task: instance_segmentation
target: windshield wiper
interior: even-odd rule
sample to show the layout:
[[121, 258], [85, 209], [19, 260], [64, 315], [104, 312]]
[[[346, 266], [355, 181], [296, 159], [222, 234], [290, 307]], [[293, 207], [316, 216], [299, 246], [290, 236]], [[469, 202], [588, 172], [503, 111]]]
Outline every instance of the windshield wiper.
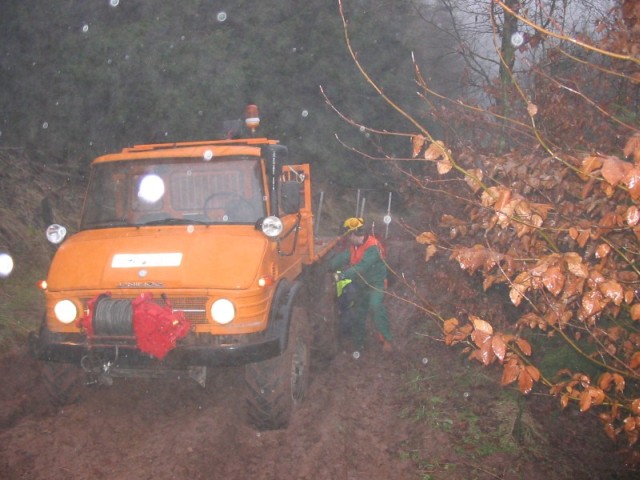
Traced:
[[166, 225], [185, 225], [196, 224], [203, 225], [207, 225], [210, 223], [199, 220], [194, 219], [176, 218], [167, 218], [163, 219], [154, 220], [135, 225], [138, 226], [143, 226]]

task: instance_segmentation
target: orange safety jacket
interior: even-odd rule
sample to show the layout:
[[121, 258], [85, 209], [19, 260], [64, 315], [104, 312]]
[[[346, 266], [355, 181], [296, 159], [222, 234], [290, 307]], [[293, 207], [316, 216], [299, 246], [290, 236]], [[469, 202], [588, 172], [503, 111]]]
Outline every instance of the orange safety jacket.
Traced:
[[385, 254], [384, 249], [381, 243], [377, 238], [372, 235], [369, 235], [361, 246], [350, 245], [350, 266], [353, 266], [357, 264], [361, 261], [366, 250], [376, 245], [379, 249], [381, 258], [385, 260]]

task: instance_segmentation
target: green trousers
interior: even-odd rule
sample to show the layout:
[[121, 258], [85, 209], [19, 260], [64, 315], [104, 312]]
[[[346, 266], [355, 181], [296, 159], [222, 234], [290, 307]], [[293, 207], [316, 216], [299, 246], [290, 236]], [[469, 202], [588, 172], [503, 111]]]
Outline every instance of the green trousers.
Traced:
[[355, 347], [360, 349], [364, 346], [364, 342], [366, 331], [366, 322], [368, 314], [370, 313], [377, 331], [381, 333], [385, 339], [392, 341], [392, 336], [390, 330], [387, 312], [383, 302], [384, 300], [384, 286], [377, 288], [373, 288], [369, 286], [363, 286], [361, 292], [356, 302], [352, 308], [354, 309], [352, 320], [352, 336]]

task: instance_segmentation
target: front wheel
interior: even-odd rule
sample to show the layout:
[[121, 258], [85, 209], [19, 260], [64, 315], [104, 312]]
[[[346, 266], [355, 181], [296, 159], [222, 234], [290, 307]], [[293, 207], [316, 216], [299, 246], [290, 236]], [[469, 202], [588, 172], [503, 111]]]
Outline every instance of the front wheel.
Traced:
[[84, 372], [80, 368], [73, 365], [62, 363], [45, 363], [42, 368], [42, 379], [50, 401], [56, 407], [60, 407], [76, 403], [80, 397], [85, 377]]
[[288, 342], [286, 350], [279, 356], [262, 362], [250, 364], [245, 367], [245, 380], [247, 387], [246, 413], [249, 423], [259, 431], [284, 429], [288, 426], [294, 408], [303, 400], [309, 381], [310, 347], [310, 338], [307, 311], [303, 308], [297, 306], [293, 308]]

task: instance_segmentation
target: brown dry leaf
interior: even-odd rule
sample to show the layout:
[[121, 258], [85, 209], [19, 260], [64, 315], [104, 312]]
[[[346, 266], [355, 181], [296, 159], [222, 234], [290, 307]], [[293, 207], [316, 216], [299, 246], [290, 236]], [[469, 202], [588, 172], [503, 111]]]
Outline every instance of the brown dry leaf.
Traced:
[[521, 393], [526, 394], [530, 393], [533, 387], [534, 380], [531, 375], [527, 369], [521, 369], [520, 374], [518, 379], [519, 381], [519, 389]]
[[438, 141], [432, 142], [429, 146], [425, 151], [423, 156], [425, 160], [430, 160], [434, 161], [447, 156], [446, 153], [446, 149], [444, 143], [439, 140]]
[[525, 368], [529, 374], [535, 382], [539, 381], [541, 376], [540, 372], [535, 366], [531, 365], [527, 365]]
[[577, 240], [578, 245], [582, 248], [583, 248], [590, 237], [590, 231], [588, 230], [581, 230], [579, 233]]
[[616, 434], [615, 429], [612, 423], [606, 423], [604, 426], [605, 433], [609, 439], [613, 441], [614, 443], [616, 440]]
[[489, 253], [482, 245], [475, 244], [472, 248], [460, 247], [454, 248], [451, 258], [459, 262], [460, 266], [463, 270], [467, 270], [470, 274], [474, 274], [478, 269], [484, 265]]
[[458, 327], [459, 323], [458, 319], [454, 317], [453, 317], [446, 320], [445, 321], [443, 325], [443, 329], [445, 333], [450, 333], [452, 332]]
[[412, 146], [412, 158], [416, 158], [419, 154], [423, 147], [426, 140], [425, 136], [420, 135], [416, 135], [412, 137], [411, 136]]
[[571, 239], [575, 240], [578, 238], [579, 232], [575, 227], [570, 227], [568, 232]]
[[505, 386], [510, 384], [514, 382], [518, 379], [520, 372], [520, 366], [514, 361], [505, 363], [501, 380], [501, 385]]
[[484, 208], [489, 207], [493, 205], [497, 201], [500, 196], [501, 192], [505, 187], [494, 187], [496, 186], [487, 188], [481, 195], [481, 203]]
[[640, 351], [636, 351], [632, 356], [629, 362], [629, 366], [634, 370], [640, 367]]
[[623, 428], [626, 432], [630, 432], [635, 430], [637, 426], [637, 423], [635, 417], [627, 416], [623, 421]]
[[474, 194], [482, 187], [483, 171], [479, 169], [472, 169], [467, 172], [469, 174], [465, 176], [465, 181], [469, 186]]
[[613, 302], [617, 306], [621, 305], [624, 299], [624, 292], [622, 287], [617, 281], [613, 280], [608, 280], [598, 285], [598, 287], [601, 293], [607, 298]]
[[633, 414], [638, 415], [640, 415], [640, 398], [636, 398], [630, 403], [630, 407]]
[[605, 394], [603, 390], [599, 388], [595, 387], [590, 387], [589, 390], [592, 400], [592, 404], [597, 406], [602, 404], [604, 402], [605, 398]]
[[568, 269], [571, 273], [577, 277], [582, 278], [588, 278], [589, 273], [588, 266], [582, 263], [582, 257], [575, 252], [568, 252], [564, 254], [564, 260], [566, 261]]
[[627, 162], [621, 160], [617, 157], [613, 156], [608, 156], [603, 158], [602, 175], [607, 182], [612, 186], [618, 185], [631, 169], [632, 165]]
[[437, 252], [437, 246], [432, 244], [433, 245], [428, 245], [425, 252], [425, 262], [428, 262]]
[[432, 232], [422, 232], [416, 239], [417, 243], [422, 244], [436, 244], [438, 243], [436, 234]]
[[613, 373], [612, 375], [616, 388], [615, 387], [616, 392], [620, 394], [624, 392], [626, 382], [624, 377], [621, 375], [617, 373]]
[[532, 117], [533, 117], [536, 115], [538, 111], [538, 107], [534, 104], [530, 102], [529, 102], [527, 106], [527, 110], [529, 115]]
[[583, 295], [581, 303], [582, 309], [585, 315], [585, 318], [591, 317], [601, 312], [605, 305], [603, 298], [600, 292], [596, 290], [592, 290]]
[[598, 383], [599, 387], [604, 391], [606, 391], [611, 387], [613, 380], [613, 376], [610, 372], [606, 372], [601, 375], [599, 380]]
[[635, 205], [629, 207], [626, 211], [624, 215], [624, 219], [627, 224], [632, 227], [636, 226], [640, 220], [640, 209]]
[[582, 174], [581, 176], [583, 180], [587, 180], [592, 172], [602, 167], [602, 158], [597, 156], [587, 156], [582, 162], [582, 166], [581, 170]]
[[592, 401], [592, 399], [590, 394], [588, 390], [583, 390], [585, 391], [581, 392], [579, 401], [580, 407], [580, 412], [582, 413], [590, 409]]
[[600, 259], [604, 258], [610, 253], [611, 249], [610, 245], [609, 245], [605, 243], [598, 245], [595, 252], [595, 256]]
[[441, 160], [437, 161], [437, 170], [440, 175], [444, 175], [449, 172], [453, 168], [453, 164], [452, 164], [450, 159], [449, 156], [444, 156]]
[[509, 294], [510, 300], [516, 307], [520, 305], [521, 302], [524, 297], [527, 290], [528, 290], [528, 286], [521, 283], [516, 283], [514, 282], [511, 287]]
[[473, 315], [469, 315], [470, 320], [471, 320], [476, 331], [478, 331], [487, 335], [493, 335], [493, 328], [490, 323], [478, 317]]
[[521, 338], [516, 338], [516, 343], [518, 347], [524, 355], [529, 356], [531, 355], [532, 351], [531, 344], [530, 346], [529, 342]]
[[639, 321], [640, 319], [640, 304], [636, 303], [637, 304], [633, 304], [630, 308], [630, 315], [631, 319], [635, 321]]
[[639, 165], [640, 161], [640, 135], [632, 135], [627, 142], [624, 148], [623, 153], [625, 157], [633, 156], [634, 162]]
[[492, 344], [491, 346], [494, 354], [501, 362], [504, 361], [505, 356], [507, 348], [506, 343], [502, 334], [495, 334], [492, 339]]
[[565, 280], [566, 278], [560, 266], [551, 266], [543, 273], [542, 278], [543, 283], [546, 289], [555, 296], [558, 296], [564, 286]]
[[640, 198], [640, 168], [634, 167], [624, 176], [623, 182], [626, 186], [632, 199], [636, 200]]

